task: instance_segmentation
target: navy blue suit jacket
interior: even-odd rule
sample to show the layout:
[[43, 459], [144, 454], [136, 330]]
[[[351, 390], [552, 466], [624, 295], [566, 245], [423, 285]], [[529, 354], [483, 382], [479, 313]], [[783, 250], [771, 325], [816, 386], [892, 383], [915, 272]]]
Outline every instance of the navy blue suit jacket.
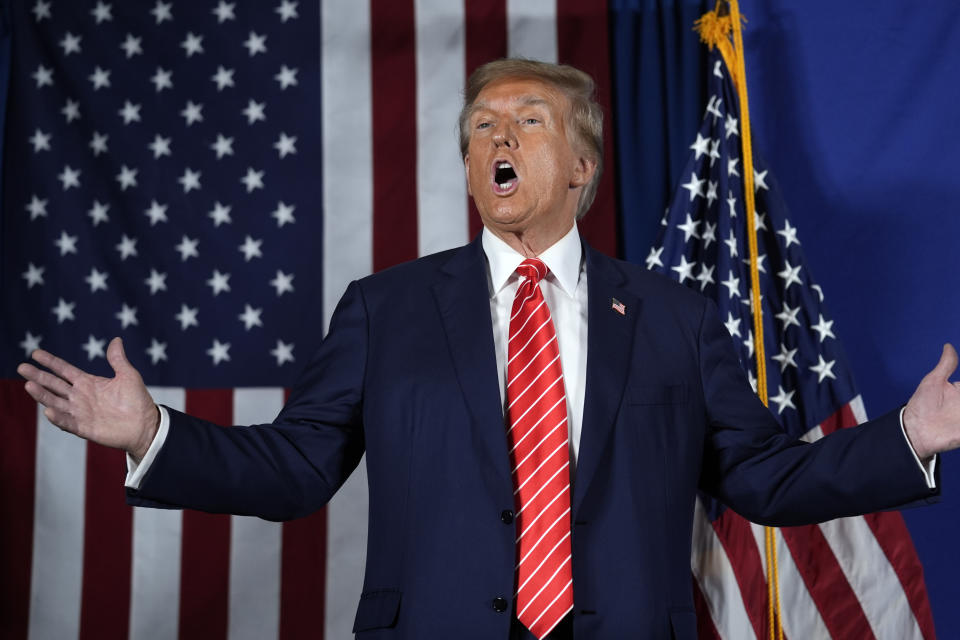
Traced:
[[[500, 513], [513, 508], [512, 484], [494, 352], [485, 259], [479, 239], [465, 247], [433, 255], [351, 283], [333, 316], [329, 333], [274, 424], [226, 430], [172, 410], [168, 438], [131, 503], [158, 506], [180, 506], [283, 520], [308, 514], [324, 505], [366, 454], [370, 499], [367, 570], [355, 628], [359, 638], [508, 638], [511, 616], [492, 607], [494, 597], [510, 601], [514, 590], [515, 524], [502, 521]], [[699, 487], [753, 521], [790, 526], [892, 507], [930, 496], [894, 413], [855, 429], [842, 430], [812, 445], [788, 439], [752, 391], [712, 302], [638, 266], [610, 259], [587, 247], [588, 307], [588, 356], [583, 427], [572, 501], [575, 638], [696, 637], [689, 564], [694, 498]], [[611, 310], [612, 297], [626, 304], [624, 315]]]

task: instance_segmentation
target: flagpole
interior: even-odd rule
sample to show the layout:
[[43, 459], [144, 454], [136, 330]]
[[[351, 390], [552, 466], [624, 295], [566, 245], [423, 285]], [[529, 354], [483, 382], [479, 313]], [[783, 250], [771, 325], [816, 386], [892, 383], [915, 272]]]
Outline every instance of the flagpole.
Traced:
[[[751, 284], [751, 307], [754, 329], [755, 356], [757, 372], [757, 394], [765, 406], [769, 406], [762, 314], [756, 222], [754, 177], [752, 145], [741, 21], [741, 17], [737, 0], [726, 0], [729, 15], [721, 17], [720, 12], [723, 0], [719, 0], [716, 9], [704, 15], [695, 23], [703, 41], [711, 46], [717, 46], [732, 76], [737, 93], [740, 109], [741, 133], [741, 149], [743, 162], [744, 195], [749, 253], [749, 264]], [[764, 526], [768, 605], [769, 638], [783, 640], [782, 617], [779, 588], [776, 540], [776, 528]]]

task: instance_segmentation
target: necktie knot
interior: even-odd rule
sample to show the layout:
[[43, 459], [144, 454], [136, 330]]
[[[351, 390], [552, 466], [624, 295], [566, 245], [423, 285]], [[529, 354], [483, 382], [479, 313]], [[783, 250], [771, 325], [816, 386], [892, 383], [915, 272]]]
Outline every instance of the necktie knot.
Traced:
[[528, 258], [517, 267], [516, 272], [520, 275], [529, 279], [535, 286], [540, 280], [546, 276], [549, 270], [545, 264], [539, 258]]

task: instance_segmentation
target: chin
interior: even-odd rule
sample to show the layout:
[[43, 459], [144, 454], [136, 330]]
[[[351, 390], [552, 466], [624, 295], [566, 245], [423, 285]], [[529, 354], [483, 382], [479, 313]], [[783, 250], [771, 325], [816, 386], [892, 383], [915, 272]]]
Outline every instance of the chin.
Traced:
[[519, 212], [514, 211], [512, 208], [497, 208], [488, 215], [482, 217], [485, 223], [492, 224], [501, 227], [512, 227], [523, 223], [525, 217]]

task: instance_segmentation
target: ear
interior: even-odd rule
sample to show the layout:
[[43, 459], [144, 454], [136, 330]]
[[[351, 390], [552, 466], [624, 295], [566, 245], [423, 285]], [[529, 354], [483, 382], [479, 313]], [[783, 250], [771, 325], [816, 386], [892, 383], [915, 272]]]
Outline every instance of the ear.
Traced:
[[594, 176], [597, 166], [596, 160], [581, 156], [577, 160], [573, 173], [570, 180], [570, 188], [576, 188], [585, 186]]
[[463, 158], [465, 175], [467, 190], [468, 195], [472, 197], [472, 193], [470, 184], [469, 165], [469, 154], [465, 154], [464, 159]]

